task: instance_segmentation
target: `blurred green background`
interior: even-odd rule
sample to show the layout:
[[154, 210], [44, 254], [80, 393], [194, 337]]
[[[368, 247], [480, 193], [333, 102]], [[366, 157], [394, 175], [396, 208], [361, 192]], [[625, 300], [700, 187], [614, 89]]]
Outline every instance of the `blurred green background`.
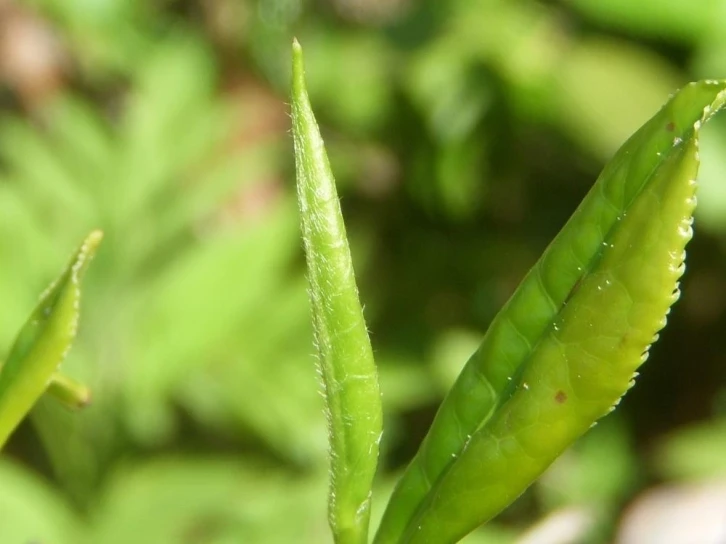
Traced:
[[[193, 544], [330, 542], [326, 519], [326, 431], [316, 375], [294, 191], [293, 162], [287, 103], [290, 42], [295, 34], [305, 49], [309, 89], [336, 173], [384, 393], [385, 435], [373, 518], [379, 517], [393, 483], [418, 446], [442, 397], [502, 304], [584, 196], [608, 158], [679, 87], [693, 79], [726, 77], [726, 0], [450, 0], [0, 0], [0, 358], [40, 293], [89, 229], [101, 227], [107, 235], [87, 282], [79, 338], [64, 368], [93, 387], [93, 407], [75, 415], [45, 399], [12, 439], [0, 462], [0, 543], [5, 544]], [[470, 543], [628, 542], [622, 529], [633, 509], [652, 490], [690, 488], [726, 477], [726, 339], [726, 116], [709, 124], [700, 149], [703, 162], [696, 229], [679, 301], [636, 386], [617, 410], [562, 457], [538, 483], [492, 524], [465, 540]], [[563, 512], [585, 527], [573, 540], [536, 540], [532, 527]]]

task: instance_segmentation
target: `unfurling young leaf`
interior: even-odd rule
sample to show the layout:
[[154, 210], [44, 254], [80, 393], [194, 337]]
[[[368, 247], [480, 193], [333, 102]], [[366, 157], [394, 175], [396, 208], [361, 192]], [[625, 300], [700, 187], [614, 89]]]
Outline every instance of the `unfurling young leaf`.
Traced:
[[541, 257], [491, 325], [479, 350], [473, 355], [443, 403], [424, 442], [394, 492], [375, 540], [376, 544], [408, 543], [453, 543], [497, 514], [527, 488], [568, 446], [614, 406], [632, 385], [636, 369], [646, 360], [649, 347], [665, 323], [669, 308], [678, 298], [678, 280], [684, 270], [685, 244], [690, 240], [698, 164], [698, 138], [701, 125], [723, 106], [726, 96], [726, 81], [691, 83], [673, 97], [662, 110], [628, 140], [609, 163], [576, 212]]
[[298, 198], [302, 222], [302, 232], [306, 256], [315, 340], [319, 356], [319, 368], [323, 383], [329, 428], [331, 473], [329, 500], [329, 521], [337, 544], [367, 544], [372, 482], [376, 470], [379, 445], [382, 429], [382, 408], [376, 368], [355, 281], [350, 253], [335, 185], [323, 144], [309, 101], [305, 86], [302, 50], [296, 41], [293, 46], [292, 114], [296, 164]]
[[66, 399], [78, 395], [88, 395], [64, 377], [53, 380], [57, 370], [67, 353], [76, 334], [79, 316], [80, 294], [80, 281], [102, 238], [101, 231], [94, 231], [85, 240], [61, 275], [43, 294], [38, 305], [19, 334], [0, 372], [0, 448], [4, 445], [12, 432], [50, 385]]

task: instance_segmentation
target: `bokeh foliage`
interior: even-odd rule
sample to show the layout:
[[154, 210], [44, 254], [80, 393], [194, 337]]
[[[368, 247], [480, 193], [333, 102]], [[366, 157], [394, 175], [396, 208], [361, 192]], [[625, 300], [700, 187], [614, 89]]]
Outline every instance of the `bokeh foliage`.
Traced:
[[[66, 367], [94, 389], [94, 406], [81, 414], [67, 414], [43, 403], [11, 442], [0, 465], [0, 538], [4, 543], [33, 539], [61, 544], [133, 542], [161, 544], [325, 542], [326, 435], [314, 366], [302, 253], [293, 198], [292, 145], [286, 112], [291, 36], [305, 45], [309, 89], [336, 174], [381, 380], [386, 421], [374, 526], [386, 492], [422, 438], [438, 403], [497, 311], [576, 206], [614, 150], [686, 81], [726, 76], [726, 3], [681, 1], [505, 0], [212, 0], [204, 1], [30, 0], [0, 3], [2, 88], [0, 112], [0, 356], [4, 356], [21, 319], [79, 238], [96, 226], [107, 234], [87, 281], [80, 335]], [[707, 478], [723, 473], [723, 429], [726, 413], [722, 341], [726, 303], [726, 120], [716, 118], [703, 134], [699, 208], [682, 296], [638, 383], [620, 408], [555, 464], [548, 475], [492, 525], [466, 542], [509, 542], [546, 512], [570, 505], [587, 505], [599, 514], [594, 542], [611, 534], [626, 502], [661, 480]], [[28, 49], [44, 56], [43, 70], [20, 72]]]

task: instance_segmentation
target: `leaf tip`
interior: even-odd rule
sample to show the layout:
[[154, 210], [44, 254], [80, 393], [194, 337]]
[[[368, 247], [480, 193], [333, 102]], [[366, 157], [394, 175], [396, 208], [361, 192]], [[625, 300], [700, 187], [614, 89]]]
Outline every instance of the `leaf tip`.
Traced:
[[293, 77], [292, 81], [293, 95], [298, 95], [305, 92], [304, 70], [303, 53], [301, 45], [295, 37], [292, 46], [292, 65]]
[[88, 255], [91, 256], [95, 253], [103, 238], [104, 234], [100, 229], [95, 229], [88, 235], [83, 245]]
[[103, 231], [96, 229], [91, 232], [86, 238], [82, 244], [77, 254], [73, 268], [74, 277], [77, 281], [85, 271], [88, 265], [95, 255], [100, 244], [103, 238]]

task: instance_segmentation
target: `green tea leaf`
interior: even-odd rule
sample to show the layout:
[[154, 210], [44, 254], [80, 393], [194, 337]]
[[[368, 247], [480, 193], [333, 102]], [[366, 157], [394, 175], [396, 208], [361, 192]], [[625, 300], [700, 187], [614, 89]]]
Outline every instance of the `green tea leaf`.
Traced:
[[686, 0], [644, 0], [637, 2], [631, 2], [627, 0], [613, 0], [606, 2], [600, 2], [596, 0], [568, 0], [574, 8], [588, 18], [595, 20], [597, 23], [646, 36], [650, 35], [658, 39], [688, 43], [698, 43], [718, 25], [722, 5], [718, 2], [704, 2], [698, 5], [698, 9], [694, 9], [694, 4]]
[[[94, 507], [87, 544], [127, 544], [131, 542], [142, 544], [277, 544], [325, 542], [324, 536], [327, 528], [318, 521], [323, 515], [324, 506], [317, 499], [323, 490], [320, 480], [313, 477], [291, 477], [289, 472], [273, 470], [267, 465], [228, 459], [222, 456], [201, 459], [178, 455], [173, 457], [157, 457], [149, 462], [127, 464], [107, 475], [108, 482]], [[149, 507], [154, 504], [154, 515], [149, 515]]]
[[5, 443], [12, 432], [48, 387], [53, 375], [65, 357], [76, 334], [79, 314], [80, 294], [80, 281], [102, 238], [101, 231], [94, 231], [85, 240], [61, 275], [43, 294], [37, 307], [18, 336], [0, 373], [0, 448]]
[[724, 453], [726, 449], [726, 418], [722, 417], [712, 420], [678, 429], [668, 435], [657, 447], [654, 458], [654, 463], [660, 476], [670, 481], [675, 480], [687, 481], [712, 480], [726, 477], [726, 457]]
[[724, 104], [726, 83], [709, 81], [688, 85], [630, 139], [611, 160], [588, 195], [492, 323], [479, 350], [472, 357], [442, 405], [427, 436], [392, 497], [375, 542], [454, 542], [510, 504], [563, 450], [615, 405], [632, 384], [633, 372], [646, 360], [649, 347], [665, 323], [669, 308], [678, 297], [677, 282], [684, 269], [684, 246], [690, 238], [698, 159], [697, 143], [700, 126]]
[[382, 427], [382, 408], [377, 374], [356, 286], [350, 253], [334, 181], [320, 134], [309, 101], [305, 85], [302, 52], [297, 41], [293, 46], [292, 114], [297, 174], [297, 186], [308, 272], [314, 329], [327, 408], [331, 449], [331, 484], [329, 498], [329, 521], [337, 543], [367, 543], [372, 481], [375, 473]]
[[75, 544], [86, 542], [81, 521], [72, 508], [60, 493], [50, 487], [44, 479], [26, 467], [4, 458], [0, 461], [0, 517], [2, 541], [9, 544], [49, 543], [58, 544]]

